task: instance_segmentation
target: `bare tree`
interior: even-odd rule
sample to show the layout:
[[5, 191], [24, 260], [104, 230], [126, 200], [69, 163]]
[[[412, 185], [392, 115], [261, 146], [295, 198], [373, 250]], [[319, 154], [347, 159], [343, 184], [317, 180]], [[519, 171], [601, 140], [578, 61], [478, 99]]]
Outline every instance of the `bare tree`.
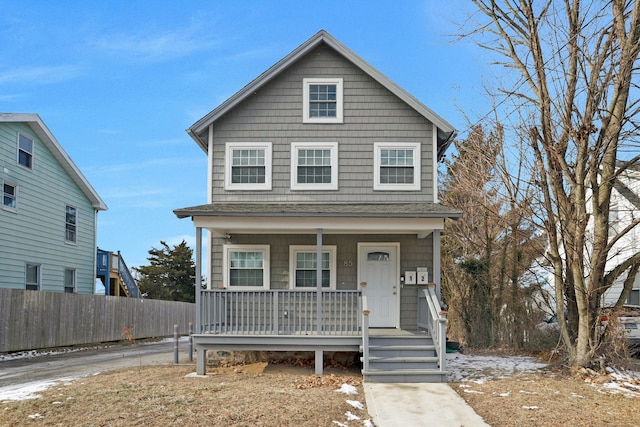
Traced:
[[548, 253], [556, 295], [557, 313], [562, 339], [567, 348], [570, 365], [590, 365], [598, 350], [599, 336], [597, 321], [602, 295], [613, 283], [638, 270], [640, 253], [636, 252], [612, 267], [609, 261], [617, 241], [640, 221], [636, 220], [626, 228], [610, 235], [609, 210], [612, 191], [617, 177], [640, 159], [637, 132], [638, 105], [637, 68], [640, 49], [640, 0], [618, 0], [583, 2], [579, 0], [473, 0], [478, 10], [478, 27], [465, 35], [474, 37], [480, 45], [497, 55], [499, 64], [514, 72], [517, 80], [502, 89], [502, 97], [517, 106], [517, 127], [528, 142], [533, 174], [540, 189], [540, 216], [549, 240]]
[[530, 268], [543, 253], [542, 236], [536, 234], [537, 229], [532, 224], [530, 206], [530, 192], [525, 183], [518, 182], [522, 175], [508, 167], [505, 154], [502, 127], [498, 125], [488, 133], [480, 126], [474, 126], [466, 140], [455, 141], [456, 155], [446, 163], [447, 170], [442, 180], [442, 199], [445, 204], [461, 209], [464, 215], [459, 220], [446, 222], [442, 248], [444, 297], [449, 307], [449, 323], [452, 336], [472, 347], [486, 347], [505, 344], [515, 348], [522, 348], [526, 330], [525, 319], [531, 317], [530, 297], [538, 282], [532, 279]]

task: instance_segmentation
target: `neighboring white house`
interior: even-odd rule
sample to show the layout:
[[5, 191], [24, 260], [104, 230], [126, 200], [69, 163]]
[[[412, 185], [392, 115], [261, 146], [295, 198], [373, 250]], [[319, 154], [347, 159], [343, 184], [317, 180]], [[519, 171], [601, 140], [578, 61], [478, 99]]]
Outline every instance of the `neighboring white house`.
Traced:
[[[637, 165], [621, 173], [615, 183], [611, 198], [610, 211], [610, 221], [611, 235], [615, 235], [633, 222], [638, 220], [640, 213], [640, 165]], [[608, 265], [611, 269], [635, 253], [640, 252], [640, 225], [637, 225], [616, 243], [612, 251]], [[622, 276], [605, 294], [602, 301], [604, 306], [615, 304], [621, 294], [626, 276]], [[636, 274], [633, 288], [626, 301], [627, 304], [640, 305], [640, 274]]]
[[37, 114], [0, 113], [0, 183], [2, 194], [0, 209], [0, 288], [66, 292], [90, 294], [94, 293], [96, 269], [96, 244], [97, 212], [108, 209], [94, 189]]

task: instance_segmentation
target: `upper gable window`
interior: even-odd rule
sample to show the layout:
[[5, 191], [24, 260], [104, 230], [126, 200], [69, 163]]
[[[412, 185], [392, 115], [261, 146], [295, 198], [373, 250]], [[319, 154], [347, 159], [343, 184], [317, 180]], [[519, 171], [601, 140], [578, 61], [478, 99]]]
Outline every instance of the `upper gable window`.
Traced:
[[374, 143], [374, 190], [420, 190], [420, 143]]
[[291, 188], [294, 190], [336, 190], [338, 187], [338, 146], [337, 142], [316, 143], [310, 142], [295, 142], [291, 144]]
[[33, 140], [30, 138], [18, 132], [18, 164], [31, 170], [33, 166]]
[[226, 143], [226, 152], [225, 185], [226, 190], [271, 190], [271, 167], [272, 145], [269, 141], [262, 143]]
[[343, 123], [343, 78], [307, 78], [303, 80], [303, 123]]

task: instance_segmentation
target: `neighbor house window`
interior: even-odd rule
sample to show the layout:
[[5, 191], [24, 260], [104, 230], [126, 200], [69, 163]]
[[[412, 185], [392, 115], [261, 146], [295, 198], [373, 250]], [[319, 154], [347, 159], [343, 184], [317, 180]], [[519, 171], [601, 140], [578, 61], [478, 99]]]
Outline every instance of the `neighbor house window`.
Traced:
[[225, 189], [230, 190], [271, 190], [271, 166], [272, 144], [268, 142], [266, 143], [226, 143]]
[[295, 142], [291, 144], [291, 188], [294, 190], [336, 190], [338, 187], [338, 142], [319, 143]]
[[26, 290], [40, 290], [40, 264], [34, 264], [26, 263]]
[[269, 245], [224, 245], [223, 261], [225, 266], [223, 273], [223, 279], [225, 287], [236, 289], [269, 289]]
[[66, 206], [65, 221], [65, 241], [67, 242], [76, 243], [77, 239], [77, 211], [75, 207], [68, 205]]
[[627, 299], [627, 304], [632, 305], [640, 305], [640, 289], [632, 289]]
[[420, 143], [374, 143], [374, 190], [420, 190]]
[[[290, 288], [307, 289], [317, 289], [317, 246], [290, 246]], [[326, 289], [335, 289], [336, 279], [336, 246], [323, 246], [322, 251], [322, 263], [321, 267], [322, 273], [322, 287]]]
[[75, 269], [65, 268], [64, 273], [64, 292], [67, 293], [74, 293], [75, 291], [76, 277], [76, 271]]
[[18, 132], [18, 164], [31, 170], [33, 166], [33, 140], [30, 138]]
[[340, 78], [307, 78], [303, 80], [303, 123], [343, 123], [343, 80]]
[[3, 183], [2, 206], [4, 209], [13, 210], [17, 210], [17, 185], [6, 182]]

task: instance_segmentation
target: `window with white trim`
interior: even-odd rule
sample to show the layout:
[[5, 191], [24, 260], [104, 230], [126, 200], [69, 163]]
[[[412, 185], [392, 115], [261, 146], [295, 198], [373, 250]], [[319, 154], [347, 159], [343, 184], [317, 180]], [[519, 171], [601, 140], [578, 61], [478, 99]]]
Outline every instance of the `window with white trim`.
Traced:
[[269, 245], [223, 245], [223, 262], [224, 264], [223, 277], [224, 286], [233, 289], [269, 289], [269, 283], [270, 274], [269, 265]]
[[305, 78], [303, 81], [303, 123], [343, 123], [343, 78]]
[[[317, 288], [317, 246], [290, 246], [290, 289], [306, 289], [313, 290]], [[336, 289], [336, 246], [322, 246], [322, 287], [325, 289]]]
[[76, 270], [74, 269], [69, 268], [65, 268], [64, 273], [64, 292], [67, 293], [73, 293], [75, 292], [76, 284]]
[[17, 199], [18, 189], [17, 185], [4, 181], [3, 183], [2, 204], [2, 209], [13, 210], [13, 211], [17, 210]]
[[65, 241], [71, 243], [77, 243], [77, 210], [74, 206], [66, 205], [65, 210]]
[[26, 136], [21, 133], [18, 133], [18, 152], [17, 157], [18, 164], [28, 169], [32, 169], [33, 165], [33, 139]]
[[291, 190], [338, 190], [338, 142], [325, 142], [321, 143], [307, 142], [293, 142], [291, 145]]
[[397, 190], [401, 191], [414, 190], [420, 190], [421, 186], [420, 179], [420, 143], [374, 143], [374, 190]]
[[37, 264], [26, 263], [25, 274], [26, 279], [25, 282], [25, 286], [26, 290], [39, 290], [40, 286], [41, 266]]
[[247, 142], [235, 143], [226, 143], [225, 189], [230, 190], [271, 190], [271, 174], [272, 144], [269, 142], [261, 142], [251, 143]]

